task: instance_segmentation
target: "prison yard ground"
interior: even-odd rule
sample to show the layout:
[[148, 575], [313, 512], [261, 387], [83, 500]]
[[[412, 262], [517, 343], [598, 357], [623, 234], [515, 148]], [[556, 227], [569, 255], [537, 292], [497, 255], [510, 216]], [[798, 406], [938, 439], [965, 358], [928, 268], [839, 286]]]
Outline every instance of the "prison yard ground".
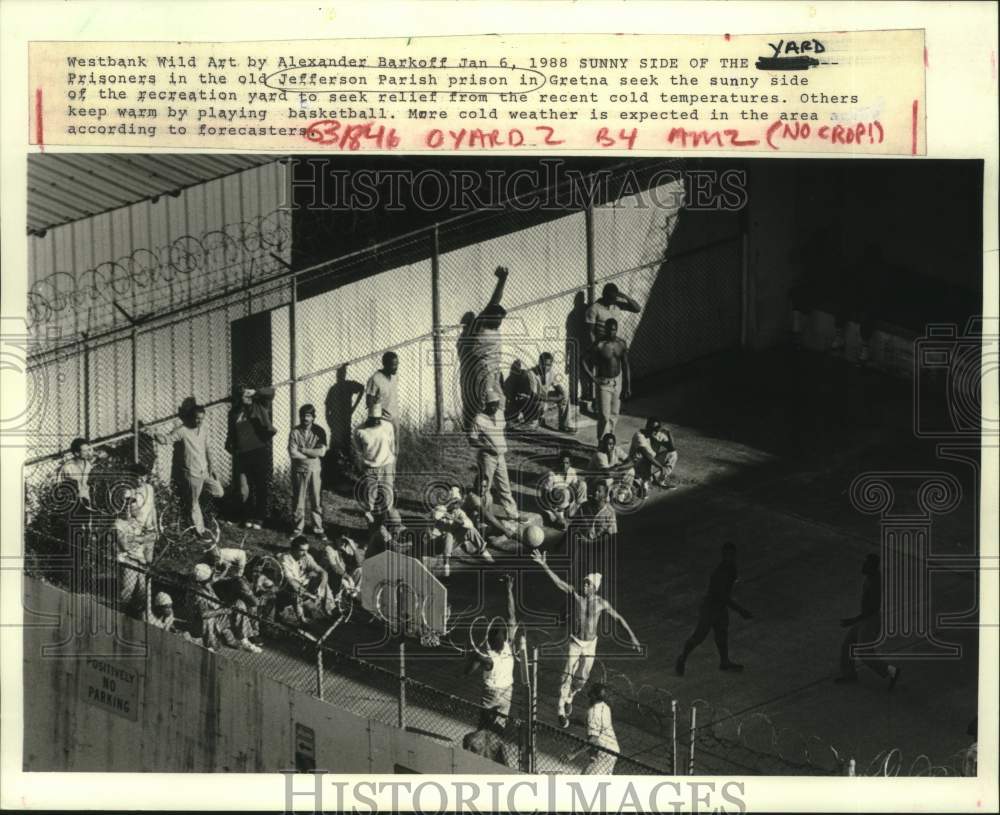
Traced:
[[[605, 575], [602, 590], [632, 626], [647, 652], [641, 657], [605, 636], [591, 681], [608, 681], [622, 754], [669, 770], [669, 723], [648, 715], [649, 704], [669, 711], [669, 698], [677, 699], [686, 718], [690, 704], [698, 703], [701, 732], [720, 735], [769, 752], [802, 753], [788, 743], [807, 743], [817, 765], [830, 763], [822, 745], [833, 746], [842, 759], [857, 758], [859, 773], [879, 752], [899, 748], [904, 768], [921, 753], [939, 764], [969, 743], [965, 728], [977, 711], [976, 583], [971, 573], [953, 569], [930, 579], [930, 620], [938, 639], [961, 645], [961, 658], [905, 661], [899, 686], [889, 695], [884, 682], [862, 668], [858, 685], [834, 685], [842, 636], [839, 619], [858, 613], [862, 558], [879, 550], [879, 518], [853, 508], [848, 489], [855, 476], [868, 471], [947, 471], [960, 481], [963, 499], [952, 513], [933, 517], [931, 555], [974, 555], [978, 499], [970, 466], [936, 457], [933, 441], [916, 439], [913, 432], [913, 384], [832, 356], [781, 349], [753, 357], [719, 356], [638, 383], [618, 425], [619, 443], [626, 443], [648, 414], [662, 417], [672, 429], [680, 454], [675, 490], [657, 490], [635, 513], [620, 513], [616, 574]], [[558, 646], [565, 624], [557, 621], [564, 599], [528, 559], [510, 560], [488, 568], [482, 582], [474, 573], [451, 577], [448, 597], [455, 614], [475, 605], [480, 584], [487, 591], [486, 615], [504, 614], [503, 586], [490, 575], [506, 569], [516, 571], [530, 609], [526, 618], [529, 646], [540, 646], [539, 716], [554, 725], [563, 654]], [[736, 543], [740, 578], [733, 595], [756, 616], [747, 622], [731, 614], [730, 656], [747, 667], [743, 674], [721, 673], [711, 637], [690, 656], [685, 677], [674, 676], [673, 663], [692, 627], [710, 574], [727, 539]], [[476, 703], [481, 679], [462, 676], [463, 657], [449, 648], [425, 649], [415, 642], [408, 645], [407, 675]], [[449, 474], [465, 484], [475, 460], [460, 435], [441, 441], [409, 435], [402, 470]], [[508, 462], [512, 473], [531, 459], [520, 481], [534, 485], [543, 471], [537, 456], [571, 446], [577, 466], [584, 467], [594, 441], [593, 423], [584, 420], [576, 437], [545, 433], [512, 442]], [[399, 651], [394, 643], [364, 647], [378, 638], [377, 627], [360, 612], [333, 637], [334, 649], [364, 648], [365, 658], [394, 673]], [[364, 535], [361, 511], [350, 493], [324, 492], [328, 534]], [[392, 685], [381, 692], [328, 666], [327, 701], [367, 695], [374, 705], [395, 705]], [[738, 773], [741, 766], [709, 743], [696, 756], [697, 772]], [[398, 503], [406, 522], [421, 503], [422, 477], [402, 475]], [[246, 547], [274, 553], [287, 547], [287, 532], [252, 532]], [[289, 682], [309, 682], [305, 656], [290, 654], [274, 665]], [[578, 695], [572, 718], [572, 732], [585, 736], [585, 694]], [[939, 617], [971, 610], [967, 628], [939, 628]], [[915, 479], [897, 493], [897, 508], [915, 507]], [[440, 710], [422, 727], [431, 733], [452, 732]], [[224, 526], [224, 543], [238, 544], [244, 531]], [[517, 685], [512, 715], [519, 716], [525, 691]], [[560, 556], [558, 536], [548, 531], [552, 559]], [[534, 496], [518, 495], [523, 509], [534, 510]], [[887, 647], [904, 653], [909, 642], [893, 640]], [[454, 642], [467, 646], [468, 638], [455, 633]]]

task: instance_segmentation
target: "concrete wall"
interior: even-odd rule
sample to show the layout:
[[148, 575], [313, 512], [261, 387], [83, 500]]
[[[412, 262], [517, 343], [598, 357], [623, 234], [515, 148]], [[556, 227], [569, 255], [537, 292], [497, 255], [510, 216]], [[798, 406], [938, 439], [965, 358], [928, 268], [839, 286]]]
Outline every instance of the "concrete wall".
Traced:
[[[886, 268], [898, 270], [885, 294], [891, 305], [875, 318], [895, 323], [905, 314], [910, 322], [952, 322], [979, 311], [982, 288], [982, 167], [978, 162], [936, 161], [908, 163], [904, 172], [896, 162], [869, 160], [834, 165], [829, 161], [780, 161], [747, 162], [749, 174], [748, 232], [749, 242], [749, 339], [752, 348], [763, 349], [785, 341], [791, 328], [789, 293], [794, 283], [810, 274], [841, 276], [861, 262], [869, 244], [879, 246]], [[877, 335], [872, 342], [873, 361], [893, 370], [911, 372], [908, 346], [913, 337], [899, 331]], [[821, 314], [805, 331], [805, 345], [828, 349], [834, 333], [833, 314]], [[849, 356], [859, 343], [856, 326], [846, 337]]]
[[[363, 718], [262, 675], [249, 666], [123, 616], [111, 615], [88, 599], [25, 577], [24, 682], [24, 769], [28, 771], [203, 772], [275, 772], [295, 768], [296, 724], [314, 730], [315, 768], [339, 773], [392, 773], [400, 768], [423, 773], [504, 773], [513, 771], [460, 749]], [[114, 682], [114, 692], [103, 686], [105, 678]]]

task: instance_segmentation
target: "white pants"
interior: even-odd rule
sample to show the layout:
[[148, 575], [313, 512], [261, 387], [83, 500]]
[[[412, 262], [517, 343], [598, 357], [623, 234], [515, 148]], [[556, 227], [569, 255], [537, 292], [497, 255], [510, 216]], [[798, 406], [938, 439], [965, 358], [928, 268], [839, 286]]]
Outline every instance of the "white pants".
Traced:
[[509, 716], [512, 702], [513, 686], [509, 686], [505, 688], [492, 688], [485, 685], [481, 703], [482, 707], [489, 709], [497, 708], [500, 714], [505, 717]]
[[598, 750], [593, 750], [589, 762], [583, 774], [592, 775], [612, 775], [618, 756]]
[[589, 641], [583, 641], [570, 637], [559, 697], [558, 710], [559, 715], [565, 715], [566, 706], [572, 702], [574, 696], [585, 686], [593, 666], [596, 652], [597, 638]]

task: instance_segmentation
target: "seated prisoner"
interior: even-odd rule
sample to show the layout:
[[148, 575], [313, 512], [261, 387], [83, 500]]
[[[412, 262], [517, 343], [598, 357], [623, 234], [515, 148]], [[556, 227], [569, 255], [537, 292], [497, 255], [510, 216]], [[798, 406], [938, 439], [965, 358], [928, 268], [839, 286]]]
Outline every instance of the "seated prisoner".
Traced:
[[634, 461], [638, 487], [641, 495], [648, 495], [651, 483], [655, 483], [660, 486], [670, 488], [668, 478], [677, 464], [678, 456], [671, 433], [658, 418], [649, 417], [645, 426], [634, 434], [630, 446], [629, 457]]
[[540, 503], [543, 515], [547, 521], [562, 529], [567, 527], [570, 519], [575, 516], [587, 498], [587, 488], [586, 483], [572, 466], [572, 459], [569, 450], [561, 450], [559, 458], [559, 464], [555, 469], [547, 473], [541, 485]]
[[615, 434], [607, 433], [601, 438], [598, 448], [592, 456], [588, 464], [588, 476], [605, 484], [613, 495], [617, 484], [630, 490], [634, 482], [636, 473], [633, 459], [624, 450], [617, 446], [617, 440]]
[[119, 566], [119, 586], [118, 598], [122, 611], [146, 611], [146, 572], [153, 559], [154, 548], [159, 534], [154, 490], [149, 481], [149, 470], [141, 464], [134, 464], [130, 469], [136, 485], [125, 492], [124, 517], [115, 520], [115, 533]]
[[449, 575], [452, 557], [463, 560], [493, 562], [493, 558], [487, 550], [486, 541], [467, 514], [461, 508], [463, 500], [461, 488], [454, 486], [445, 503], [434, 507], [431, 514], [432, 528], [430, 534], [432, 541], [440, 541], [443, 545], [443, 564], [445, 577]]
[[245, 603], [240, 599], [231, 605], [224, 604], [215, 591], [213, 585], [213, 569], [205, 563], [198, 563], [192, 571], [192, 587], [188, 594], [189, 606], [187, 615], [190, 625], [189, 633], [195, 639], [200, 638], [205, 648], [215, 652], [220, 646], [220, 642], [230, 647], [238, 648], [258, 654], [261, 649], [250, 641], [251, 627]]
[[345, 535], [339, 535], [332, 542], [324, 546], [317, 561], [328, 573], [331, 583], [331, 591], [336, 584], [336, 595], [346, 594], [354, 597], [359, 593], [362, 576], [362, 568], [365, 558], [365, 550], [353, 540]]
[[281, 613], [287, 608], [291, 607], [296, 621], [303, 625], [311, 617], [329, 617], [335, 612], [335, 599], [329, 587], [329, 579], [326, 571], [318, 565], [309, 552], [309, 541], [304, 535], [291, 541], [290, 551], [282, 554], [279, 558], [284, 580], [277, 599], [277, 613]]
[[149, 625], [166, 630], [172, 633], [176, 633], [175, 627], [177, 620], [174, 615], [172, 599], [170, 595], [164, 592], [158, 592], [153, 600], [150, 611], [146, 615], [146, 621]]

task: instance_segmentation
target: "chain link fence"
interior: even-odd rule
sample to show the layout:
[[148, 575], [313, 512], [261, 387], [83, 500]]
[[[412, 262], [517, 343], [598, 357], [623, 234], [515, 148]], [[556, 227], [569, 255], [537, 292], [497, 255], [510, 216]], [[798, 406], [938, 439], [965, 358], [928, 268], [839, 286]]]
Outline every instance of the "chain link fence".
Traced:
[[[643, 775], [705, 774], [911, 776], [964, 776], [976, 773], [975, 747], [937, 761], [923, 754], [907, 760], [899, 749], [886, 750], [869, 760], [856, 759], [822, 739], [776, 725], [765, 713], [739, 713], [701, 699], [683, 701], [661, 688], [634, 685], [626, 675], [599, 661], [594, 674], [605, 686], [614, 721], [630, 748], [617, 752], [593, 745], [577, 734], [537, 720], [537, 679], [517, 680], [515, 702], [500, 734], [496, 760], [526, 772]], [[165, 591], [174, 602], [176, 634], [201, 645], [191, 601], [201, 591], [190, 576], [194, 564], [202, 561], [206, 549], [177, 511], [181, 501], [168, 482], [153, 479], [162, 525], [148, 566], [120, 560], [115, 520], [122, 514], [133, 481], [121, 460], [105, 462], [92, 473], [90, 507], [83, 508], [72, 485], [53, 481], [29, 495], [33, 513], [26, 533], [25, 572], [66, 589], [81, 601], [96, 602], [106, 613], [93, 616], [110, 634], [116, 630], [115, 615], [122, 612], [150, 620], [153, 597]], [[330, 635], [348, 622], [385, 627], [348, 595], [339, 594], [335, 613], [318, 626], [295, 624], [266, 591], [253, 611], [232, 610], [236, 589], [223, 583], [211, 601], [223, 603], [232, 630], [246, 632], [264, 645], [260, 652], [243, 651], [233, 637], [222, 637], [222, 653], [286, 684], [370, 719], [461, 748], [482, 726], [483, 706], [408, 674], [407, 644], [386, 631], [387, 641], [400, 649], [397, 661], [381, 651], [379, 664], [345, 652]], [[266, 553], [248, 550], [247, 574], [253, 579], [262, 574], [280, 587], [281, 563]], [[217, 529], [217, 520], [210, 504], [206, 504], [206, 526]], [[420, 650], [412, 643], [414, 667], [420, 665]], [[634, 731], [646, 732], [652, 739], [636, 739]]]
[[[419, 434], [460, 431], [469, 396], [470, 323], [491, 299], [497, 265], [512, 269], [500, 300], [507, 313], [495, 353], [498, 370], [507, 378], [515, 361], [530, 369], [543, 351], [554, 354], [557, 373], [573, 398], [577, 396], [580, 358], [590, 344], [583, 314], [605, 283], [614, 282], [644, 307], [639, 315], [623, 314], [621, 335], [629, 342], [635, 377], [650, 376], [676, 364], [732, 346], [740, 341], [741, 231], [738, 212], [687, 213], [679, 162], [658, 160], [623, 165], [602, 172], [589, 197], [579, 195], [579, 178], [535, 193], [543, 205], [527, 207], [521, 199], [459, 216], [329, 258], [332, 246], [355, 246], [364, 236], [332, 236], [282, 209], [195, 237], [187, 235], [153, 251], [140, 250], [91, 274], [37, 282], [31, 298], [45, 314], [63, 314], [62, 335], [74, 341], [34, 353], [28, 370], [46, 418], [29, 440], [34, 454], [26, 476], [32, 481], [44, 473], [43, 459], [60, 455], [75, 436], [109, 444], [128, 444], [136, 419], [161, 428], [174, 420], [180, 402], [191, 396], [209, 409], [206, 419], [222, 481], [229, 481], [228, 455], [223, 448], [227, 404], [237, 383], [276, 386], [272, 420], [280, 432], [296, 423], [298, 405], [314, 404], [330, 432], [331, 464], [351, 458], [351, 432], [364, 418], [362, 390], [387, 350], [399, 355], [397, 424]], [[287, 481], [287, 458], [278, 442], [272, 451], [274, 481]], [[292, 257], [324, 259], [308, 268], [290, 269]], [[156, 469], [167, 472], [167, 451], [157, 451]], [[99, 307], [108, 320], [78, 316]], [[173, 293], [161, 301], [151, 295], [158, 287]]]

